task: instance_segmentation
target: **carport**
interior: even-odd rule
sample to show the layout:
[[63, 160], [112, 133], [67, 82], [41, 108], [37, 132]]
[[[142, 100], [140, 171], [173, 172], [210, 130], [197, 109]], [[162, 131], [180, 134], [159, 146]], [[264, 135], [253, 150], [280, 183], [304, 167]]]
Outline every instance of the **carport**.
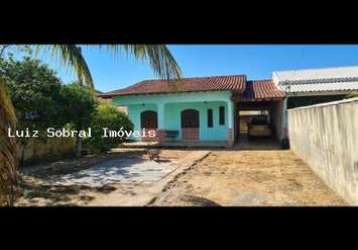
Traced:
[[268, 138], [257, 138], [256, 143], [263, 143], [278, 142], [281, 138], [283, 126], [283, 101], [285, 96], [283, 91], [282, 91], [270, 80], [261, 80], [259, 81], [248, 81], [244, 93], [233, 97], [233, 101], [235, 105], [235, 142], [238, 144], [249, 143], [247, 135], [247, 126], [254, 117], [260, 116], [264, 117], [266, 116], [272, 130], [272, 135]]

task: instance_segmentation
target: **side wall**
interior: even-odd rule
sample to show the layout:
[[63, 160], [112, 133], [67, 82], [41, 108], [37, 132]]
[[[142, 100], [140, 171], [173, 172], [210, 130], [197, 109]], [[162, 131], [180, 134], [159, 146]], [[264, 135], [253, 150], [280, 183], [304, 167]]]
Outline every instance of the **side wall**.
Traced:
[[289, 133], [291, 149], [300, 157], [311, 166], [314, 172], [324, 180], [329, 186], [350, 203], [358, 205], [358, 98], [355, 98], [347, 100], [315, 105], [307, 107], [292, 109], [288, 111], [288, 119]]
[[[24, 160], [26, 163], [30, 163], [34, 162], [60, 158], [67, 156], [73, 155], [75, 148], [75, 138], [51, 138], [44, 142], [37, 140], [30, 140], [30, 141], [26, 148], [24, 156]], [[20, 146], [20, 153], [22, 149]]]

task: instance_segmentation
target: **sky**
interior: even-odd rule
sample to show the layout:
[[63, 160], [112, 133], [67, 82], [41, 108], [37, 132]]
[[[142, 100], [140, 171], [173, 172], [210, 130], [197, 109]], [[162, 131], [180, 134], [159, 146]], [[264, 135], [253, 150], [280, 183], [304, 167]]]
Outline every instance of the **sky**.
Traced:
[[[358, 65], [358, 45], [168, 45], [169, 48], [182, 70], [184, 77], [193, 77], [238, 74], [246, 74], [248, 79], [252, 80], [259, 79], [270, 79], [273, 71], [301, 69]], [[103, 50], [89, 46], [84, 46], [83, 52], [92, 74], [96, 89], [104, 92], [129, 86], [143, 80], [157, 78], [147, 63], [135, 60], [133, 57], [122, 54], [116, 57]], [[76, 75], [68, 69], [64, 69], [59, 62], [53, 60], [47, 53], [40, 57], [44, 62], [48, 63], [50, 67], [58, 72], [58, 76], [66, 83], [75, 80]]]

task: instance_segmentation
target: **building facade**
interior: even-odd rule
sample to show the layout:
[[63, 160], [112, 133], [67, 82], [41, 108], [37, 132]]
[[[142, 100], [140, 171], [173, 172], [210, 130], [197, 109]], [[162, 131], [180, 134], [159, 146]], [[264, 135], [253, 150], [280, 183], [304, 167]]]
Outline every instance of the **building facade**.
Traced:
[[244, 140], [248, 124], [257, 113], [266, 115], [273, 132], [273, 138], [280, 143], [288, 139], [287, 109], [291, 108], [342, 99], [350, 92], [358, 89], [358, 67], [340, 67], [336, 68], [317, 69], [273, 72], [272, 79], [248, 81], [246, 75], [238, 75], [186, 78], [178, 80], [146, 80], [125, 88], [105, 93], [99, 95], [100, 98], [111, 99], [113, 104], [117, 106], [126, 107], [129, 118], [133, 122], [135, 130], [147, 129], [155, 132], [155, 137], [149, 138], [132, 138], [136, 140], [151, 140], [158, 141], [161, 145], [180, 143], [221, 146], [231, 146]]
[[[186, 78], [179, 80], [150, 80], [141, 82], [126, 88], [102, 94], [101, 98], [112, 98], [112, 102], [116, 105], [127, 106], [128, 115], [134, 125], [134, 130], [140, 130], [144, 128], [156, 131], [157, 136], [153, 139], [164, 145], [177, 142], [186, 143], [206, 144], [231, 146], [236, 142], [240, 142], [240, 110], [268, 110], [272, 115], [272, 120], [276, 127], [281, 127], [278, 117], [283, 115], [278, 110], [282, 103], [284, 94], [271, 80], [257, 81], [247, 81], [245, 74], [244, 75]], [[149, 140], [142, 138], [132, 138], [138, 140]]]

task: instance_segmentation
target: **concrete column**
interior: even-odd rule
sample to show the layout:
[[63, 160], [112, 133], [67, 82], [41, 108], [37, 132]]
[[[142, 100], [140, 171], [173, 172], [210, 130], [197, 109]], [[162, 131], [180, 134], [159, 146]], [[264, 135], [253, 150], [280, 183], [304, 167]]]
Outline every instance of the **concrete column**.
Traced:
[[283, 132], [281, 136], [282, 138], [280, 139], [284, 139], [288, 138], [288, 119], [287, 102], [288, 98], [286, 96], [283, 101], [282, 118], [283, 116], [282, 123], [282, 127], [283, 131], [281, 132]]
[[233, 103], [232, 101], [229, 101], [227, 102], [228, 106], [228, 128], [233, 128], [233, 123], [234, 125], [233, 119], [234, 115], [233, 114], [234, 110]]
[[162, 103], [158, 103], [157, 106], [158, 123], [158, 129], [164, 129], [165, 127], [165, 120], [164, 105], [166, 104]]
[[234, 125], [234, 105], [232, 101], [231, 100], [227, 102], [228, 110], [227, 108], [228, 124], [228, 146], [231, 147], [233, 146], [234, 142], [234, 133], [233, 129]]
[[165, 141], [165, 137], [166, 135], [164, 130], [165, 128], [165, 111], [164, 106], [165, 108], [165, 103], [158, 103], [157, 106], [157, 110], [158, 124], [157, 137], [160, 144], [164, 143]]

